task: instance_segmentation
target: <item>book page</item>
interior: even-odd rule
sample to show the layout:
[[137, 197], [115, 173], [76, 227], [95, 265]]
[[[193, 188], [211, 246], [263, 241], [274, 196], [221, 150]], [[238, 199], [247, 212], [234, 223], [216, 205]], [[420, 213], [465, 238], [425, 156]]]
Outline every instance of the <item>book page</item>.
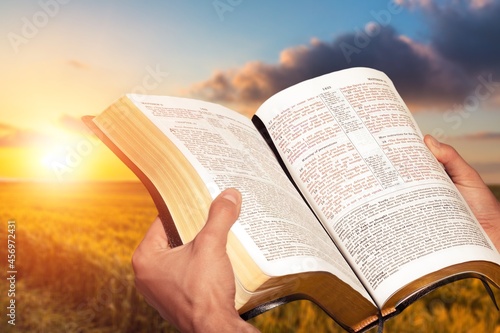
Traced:
[[299, 84], [277, 94], [264, 103], [256, 114], [265, 125], [276, 147], [298, 186], [380, 306], [395, 291], [414, 279], [449, 265], [469, 260], [492, 260], [499, 263], [497, 251], [480, 227], [446, 173], [425, 146], [423, 138], [412, 116], [387, 76], [380, 72], [363, 67], [330, 74]]
[[242, 210], [238, 221], [231, 229], [265, 274], [274, 276], [311, 271], [326, 271], [331, 272], [368, 298], [368, 294], [319, 222], [284, 173], [274, 155], [253, 125], [251, 120], [242, 115], [216, 104], [188, 99], [171, 97], [129, 95], [129, 97], [148, 118], [180, 149], [202, 178], [214, 199], [225, 188], [234, 187], [241, 191], [243, 199]]

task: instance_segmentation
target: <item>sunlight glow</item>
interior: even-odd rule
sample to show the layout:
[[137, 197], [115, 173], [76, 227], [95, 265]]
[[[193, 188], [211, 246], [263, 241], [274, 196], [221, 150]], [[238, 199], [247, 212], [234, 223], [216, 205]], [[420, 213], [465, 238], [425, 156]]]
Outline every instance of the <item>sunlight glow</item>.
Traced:
[[50, 169], [55, 160], [56, 161], [64, 160], [64, 158], [65, 154], [63, 145], [55, 145], [55, 146], [47, 148], [42, 154], [40, 162], [41, 162], [41, 165], [45, 167]]

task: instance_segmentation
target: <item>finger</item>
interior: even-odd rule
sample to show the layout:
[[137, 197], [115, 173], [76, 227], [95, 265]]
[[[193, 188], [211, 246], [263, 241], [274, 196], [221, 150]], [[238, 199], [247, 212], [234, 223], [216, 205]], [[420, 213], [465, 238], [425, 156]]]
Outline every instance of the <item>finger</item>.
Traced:
[[460, 155], [454, 148], [446, 144], [440, 142], [430, 135], [426, 135], [424, 138], [424, 142], [439, 162], [442, 163], [446, 171], [455, 183], [459, 182], [474, 183], [472, 182], [482, 181], [479, 175]]
[[151, 254], [157, 253], [157, 252], [169, 249], [168, 241], [160, 219], [157, 217], [152, 224], [146, 233], [143, 239], [139, 245], [134, 252], [131, 259], [133, 269], [136, 274], [136, 280], [138, 275], [137, 273], [147, 271]]
[[239, 215], [241, 207], [241, 195], [239, 191], [235, 189], [227, 189], [220, 194], [212, 203], [210, 209], [208, 218], [206, 224], [195, 239], [195, 241], [204, 243], [204, 246], [212, 246], [225, 250], [228, 233], [231, 227], [237, 219]]
[[142, 241], [139, 245], [139, 248], [150, 249], [169, 249], [168, 239], [160, 219], [159, 217], [156, 217], [149, 229], [147, 231]]

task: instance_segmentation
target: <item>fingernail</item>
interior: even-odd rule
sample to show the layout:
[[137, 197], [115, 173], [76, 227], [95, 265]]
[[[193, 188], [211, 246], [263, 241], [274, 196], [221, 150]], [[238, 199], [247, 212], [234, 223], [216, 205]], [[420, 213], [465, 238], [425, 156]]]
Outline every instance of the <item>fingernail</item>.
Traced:
[[234, 204], [238, 204], [240, 200], [240, 196], [238, 191], [234, 189], [227, 189], [221, 194], [222, 198], [226, 199], [234, 203]]
[[430, 139], [431, 144], [435, 147], [440, 147], [441, 143], [436, 139], [432, 136], [430, 135], [428, 135]]

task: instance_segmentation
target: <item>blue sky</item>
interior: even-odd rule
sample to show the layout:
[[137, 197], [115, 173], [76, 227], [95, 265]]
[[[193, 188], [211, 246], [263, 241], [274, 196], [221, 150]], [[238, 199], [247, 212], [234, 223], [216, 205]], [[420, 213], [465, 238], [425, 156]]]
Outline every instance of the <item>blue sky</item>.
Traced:
[[[500, 6], [497, 1], [399, 1], [397, 5], [389, 1], [317, 1], [307, 2], [231, 0], [183, 1], [158, 1], [34, 0], [22, 1], [5, 0], [0, 3], [0, 68], [3, 83], [0, 92], [0, 163], [12, 161], [13, 148], [17, 149], [19, 162], [34, 164], [29, 155], [33, 149], [40, 151], [40, 141], [51, 146], [35, 159], [47, 160], [59, 141], [82, 136], [76, 120], [82, 115], [98, 113], [126, 92], [143, 89], [146, 78], [155, 71], [158, 80], [149, 82], [146, 93], [208, 97], [217, 95], [217, 101], [243, 111], [253, 108], [274, 92], [309, 76], [354, 65], [371, 66], [385, 71], [390, 75], [425, 132], [439, 131], [443, 139], [455, 145], [490, 183], [500, 183], [500, 111], [500, 89], [494, 88], [490, 96], [470, 112], [464, 112], [464, 107], [483, 80], [500, 81], [500, 53], [498, 39], [500, 28]], [[354, 46], [359, 35], [367, 32], [367, 25], [379, 29], [348, 63], [338, 47], [344, 42]], [[22, 171], [0, 169], [0, 178], [53, 177], [49, 170], [35, 172], [33, 166]], [[266, 87], [250, 97], [248, 87], [237, 86], [243, 77], [250, 86], [258, 84], [258, 78], [264, 78]], [[85, 162], [91, 164], [98, 158], [112, 159], [104, 149], [98, 148]], [[233, 85], [222, 90], [215, 85], [220, 78]], [[283, 74], [284, 58], [293, 64], [291, 72]], [[131, 178], [124, 170], [120, 177]]]
[[[10, 38], [2, 38], [0, 46], [7, 62], [27, 57], [35, 52], [40, 60], [75, 59], [90, 65], [114, 68], [132, 72], [143, 69], [147, 64], [159, 62], [175, 76], [177, 82], [189, 84], [195, 80], [204, 80], [214, 69], [227, 68], [243, 65], [246, 61], [259, 60], [272, 63], [277, 61], [280, 53], [284, 48], [309, 43], [312, 37], [327, 41], [340, 34], [363, 28], [366, 23], [374, 19], [372, 13], [387, 10], [388, 1], [354, 1], [344, 2], [318, 1], [309, 3], [277, 1], [273, 2], [251, 1], [246, 0], [219, 15], [212, 1], [119, 1], [86, 1], [72, 0], [63, 5], [56, 0], [24, 1], [21, 5], [18, 1], [6, 0], [0, 4], [3, 34], [14, 33], [22, 36], [23, 17], [34, 23], [33, 15], [44, 10], [40, 3], [58, 3], [57, 14], [52, 17], [29, 42], [18, 46], [19, 53], [14, 52]], [[401, 32], [415, 38], [422, 38], [425, 34], [420, 17], [406, 10], [396, 15], [391, 15], [391, 24], [396, 24]]]

